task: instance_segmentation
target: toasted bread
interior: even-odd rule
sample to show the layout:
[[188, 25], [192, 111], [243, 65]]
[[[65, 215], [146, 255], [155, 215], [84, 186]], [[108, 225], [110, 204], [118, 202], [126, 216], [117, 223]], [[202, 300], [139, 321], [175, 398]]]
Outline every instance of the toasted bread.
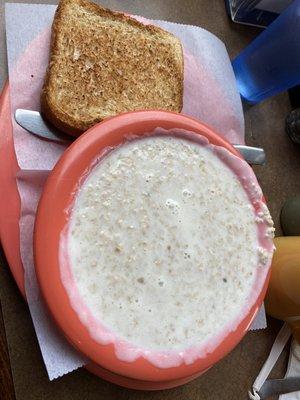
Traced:
[[99, 121], [123, 112], [135, 110], [158, 109], [181, 112], [183, 97], [183, 57], [181, 43], [174, 35], [158, 27], [144, 24], [126, 15], [103, 8], [86, 0], [61, 0], [55, 14], [52, 30], [50, 60], [41, 96], [41, 109], [46, 118], [62, 131], [74, 135], [78, 135]]

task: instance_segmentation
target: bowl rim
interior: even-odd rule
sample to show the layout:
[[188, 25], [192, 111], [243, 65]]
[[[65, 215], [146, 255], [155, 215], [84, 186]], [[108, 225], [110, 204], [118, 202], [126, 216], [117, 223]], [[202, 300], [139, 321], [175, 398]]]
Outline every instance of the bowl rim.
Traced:
[[34, 231], [34, 261], [38, 280], [44, 300], [55, 322], [69, 342], [86, 357], [102, 367], [117, 374], [127, 377], [147, 381], [164, 381], [184, 378], [208, 369], [233, 349], [246, 333], [261, 305], [265, 294], [270, 272], [267, 276], [262, 289], [253, 305], [235, 331], [230, 332], [218, 346], [204, 358], [195, 360], [192, 364], [169, 368], [158, 368], [142, 357], [132, 362], [121, 361], [115, 354], [114, 344], [101, 345], [92, 339], [87, 329], [81, 322], [72, 307], [66, 290], [61, 280], [58, 251], [60, 234], [67, 223], [67, 215], [65, 211], [72, 203], [74, 195], [74, 189], [78, 184], [80, 178], [103, 149], [107, 147], [114, 147], [122, 143], [128, 135], [142, 136], [158, 127], [168, 130], [176, 128], [191, 131], [206, 137], [210, 143], [223, 147], [239, 158], [243, 158], [232, 145], [205, 124], [189, 116], [172, 112], [151, 110], [153, 111], [137, 111], [126, 113], [107, 119], [91, 128], [70, 145], [59, 160], [50, 174], [47, 180], [38, 205]]

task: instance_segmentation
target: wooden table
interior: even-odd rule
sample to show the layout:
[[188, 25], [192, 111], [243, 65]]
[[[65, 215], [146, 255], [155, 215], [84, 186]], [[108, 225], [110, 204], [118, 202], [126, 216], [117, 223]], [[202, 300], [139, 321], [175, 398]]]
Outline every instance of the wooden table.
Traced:
[[[280, 326], [280, 322], [270, 319], [268, 329], [257, 332], [249, 332], [233, 352], [203, 376], [183, 387], [162, 392], [139, 392], [120, 388], [103, 381], [81, 369], [52, 382], [48, 381], [33, 329], [28, 309], [11, 276], [3, 254], [0, 254], [0, 293], [3, 321], [0, 317], [0, 399], [7, 400], [13, 399], [22, 400], [76, 400], [101, 399], [164, 400], [179, 399], [196, 400], [247, 400], [247, 392], [267, 356], [273, 341]], [[246, 120], [246, 138], [249, 145], [264, 146], [268, 161], [266, 166], [254, 168], [268, 201], [277, 230], [280, 235], [279, 214], [283, 201], [288, 197], [300, 193], [300, 150], [290, 142], [284, 131], [284, 120], [290, 109], [290, 103], [285, 93], [263, 103], [245, 110]], [[225, 11], [224, 0], [123, 0], [122, 10], [151, 18], [162, 19], [201, 26], [211, 31], [224, 41], [227, 46], [230, 56], [234, 56], [258, 33], [257, 29], [234, 24], [229, 21]], [[1, 37], [0, 44], [0, 88], [7, 77], [4, 26], [4, 0], [0, 0]], [[272, 375], [279, 377], [283, 375], [286, 361], [286, 353], [284, 353]], [[119, 4], [113, 0], [103, 0], [102, 5], [117, 9]], [[38, 0], [39, 3], [48, 1]]]

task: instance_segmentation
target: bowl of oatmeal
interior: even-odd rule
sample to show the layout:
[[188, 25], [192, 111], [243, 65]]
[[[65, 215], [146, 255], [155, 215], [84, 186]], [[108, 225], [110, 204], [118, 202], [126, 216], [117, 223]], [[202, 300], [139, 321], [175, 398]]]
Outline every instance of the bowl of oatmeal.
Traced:
[[36, 271], [44, 298], [56, 323], [70, 342], [91, 361], [89, 369], [108, 380], [129, 387], [144, 389], [158, 389], [176, 386], [199, 376], [227, 354], [241, 339], [247, 331], [263, 300], [267, 286], [273, 249], [273, 223], [253, 171], [232, 146], [200, 121], [178, 114], [160, 111], [143, 111], [124, 114], [98, 124], [79, 138], [69, 147], [50, 174], [40, 201], [36, 218], [34, 246]]

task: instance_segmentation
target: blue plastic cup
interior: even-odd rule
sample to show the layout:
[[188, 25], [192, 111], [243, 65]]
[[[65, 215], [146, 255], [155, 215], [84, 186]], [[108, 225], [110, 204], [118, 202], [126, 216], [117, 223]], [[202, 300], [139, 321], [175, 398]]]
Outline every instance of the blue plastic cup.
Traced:
[[241, 96], [247, 101], [251, 103], [257, 103], [267, 98], [300, 84], [300, 0], [294, 0], [290, 6], [266, 29], [235, 58], [232, 63]]

